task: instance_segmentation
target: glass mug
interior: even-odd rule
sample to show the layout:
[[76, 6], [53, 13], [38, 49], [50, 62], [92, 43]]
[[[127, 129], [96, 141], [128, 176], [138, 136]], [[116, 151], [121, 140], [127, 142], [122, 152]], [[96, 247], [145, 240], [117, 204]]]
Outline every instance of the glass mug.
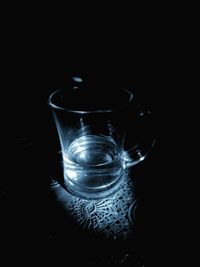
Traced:
[[[93, 90], [76, 86], [71, 88], [60, 89], [52, 93], [49, 98], [49, 105], [52, 111], [60, 143], [63, 162], [63, 173], [64, 183], [66, 190], [73, 194], [83, 198], [92, 199], [106, 197], [113, 193], [118, 189], [120, 184], [128, 169], [133, 166], [144, 160], [154, 145], [155, 141], [144, 126], [149, 124], [147, 122], [151, 116], [149, 111], [135, 105], [133, 93], [125, 89], [116, 90], [114, 93], [108, 90]], [[140, 128], [147, 133], [142, 133], [135, 129]]]

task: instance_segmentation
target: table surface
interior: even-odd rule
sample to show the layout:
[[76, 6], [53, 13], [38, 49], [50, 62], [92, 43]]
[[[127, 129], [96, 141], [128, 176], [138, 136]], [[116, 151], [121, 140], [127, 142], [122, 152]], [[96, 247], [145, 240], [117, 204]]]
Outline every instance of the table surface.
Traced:
[[[140, 166], [134, 169], [133, 179], [127, 176], [117, 194], [105, 199], [92, 201], [79, 199], [68, 194], [55, 180], [60, 163], [55, 167], [58, 157], [49, 159], [46, 149], [41, 150], [41, 143], [27, 137], [19, 140], [17, 147], [18, 154], [16, 171], [1, 181], [1, 199], [3, 204], [2, 213], [2, 241], [6, 252], [16, 254], [17, 259], [24, 260], [24, 253], [28, 255], [35, 261], [39, 260], [61, 262], [65, 259], [72, 260], [75, 264], [79, 262], [83, 264], [121, 264], [125, 266], [143, 266], [144, 260], [148, 262], [151, 257], [154, 262], [163, 263], [159, 266], [179, 266], [180, 261], [184, 261], [184, 246], [186, 238], [187, 218], [181, 194], [179, 199], [176, 195], [176, 186], [175, 182], [173, 191], [168, 182], [160, 179], [160, 174], [155, 167], [158, 163], [159, 151], [155, 149], [154, 153]], [[144, 190], [145, 192], [145, 213], [144, 210]], [[18, 253], [14, 250], [22, 252]]]

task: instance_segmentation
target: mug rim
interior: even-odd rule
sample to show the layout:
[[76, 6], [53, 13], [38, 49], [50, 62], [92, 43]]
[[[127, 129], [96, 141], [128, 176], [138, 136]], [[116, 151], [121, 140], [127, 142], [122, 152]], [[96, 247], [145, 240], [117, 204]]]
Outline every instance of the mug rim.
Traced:
[[[51, 93], [48, 99], [48, 105], [52, 108], [58, 111], [64, 111], [79, 114], [83, 114], [100, 113], [109, 113], [120, 109], [122, 107], [115, 108], [111, 108], [105, 109], [107, 108], [97, 109], [87, 110], [83, 109], [81, 110], [68, 108], [60, 106], [53, 102], [53, 98], [59, 93], [65, 90], [67, 90], [63, 88], [61, 88]], [[122, 91], [129, 95], [129, 98], [127, 102], [123, 107], [128, 105], [132, 102], [134, 97], [132, 91], [131, 93], [128, 89], [122, 88], [119, 90]]]

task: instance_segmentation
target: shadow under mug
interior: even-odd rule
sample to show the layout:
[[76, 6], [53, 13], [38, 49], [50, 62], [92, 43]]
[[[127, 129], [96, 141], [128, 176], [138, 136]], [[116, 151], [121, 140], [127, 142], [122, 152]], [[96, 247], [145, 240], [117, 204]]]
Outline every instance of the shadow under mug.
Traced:
[[49, 98], [49, 105], [52, 111], [59, 138], [61, 148], [63, 163], [63, 173], [64, 185], [69, 192], [83, 198], [92, 199], [106, 197], [117, 190], [127, 170], [131, 167], [143, 161], [151, 150], [155, 143], [155, 139], [148, 130], [152, 128], [149, 124], [151, 116], [150, 112], [135, 104], [133, 93], [125, 89], [119, 89], [115, 93], [103, 90], [92, 91], [77, 87], [66, 89], [60, 89], [52, 93]]

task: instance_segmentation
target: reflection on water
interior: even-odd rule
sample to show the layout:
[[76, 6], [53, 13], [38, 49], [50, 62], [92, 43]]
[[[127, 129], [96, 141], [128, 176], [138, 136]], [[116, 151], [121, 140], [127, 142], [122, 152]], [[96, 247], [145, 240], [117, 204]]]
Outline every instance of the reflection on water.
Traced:
[[123, 159], [121, 156], [121, 152], [112, 138], [104, 136], [94, 135], [85, 135], [74, 140], [68, 147], [67, 151], [63, 152], [64, 167], [64, 171], [65, 181], [68, 187], [73, 190], [76, 185], [81, 189], [79, 191], [83, 190], [92, 191], [97, 191], [104, 190], [110, 187], [114, 184], [120, 179], [123, 174]]

